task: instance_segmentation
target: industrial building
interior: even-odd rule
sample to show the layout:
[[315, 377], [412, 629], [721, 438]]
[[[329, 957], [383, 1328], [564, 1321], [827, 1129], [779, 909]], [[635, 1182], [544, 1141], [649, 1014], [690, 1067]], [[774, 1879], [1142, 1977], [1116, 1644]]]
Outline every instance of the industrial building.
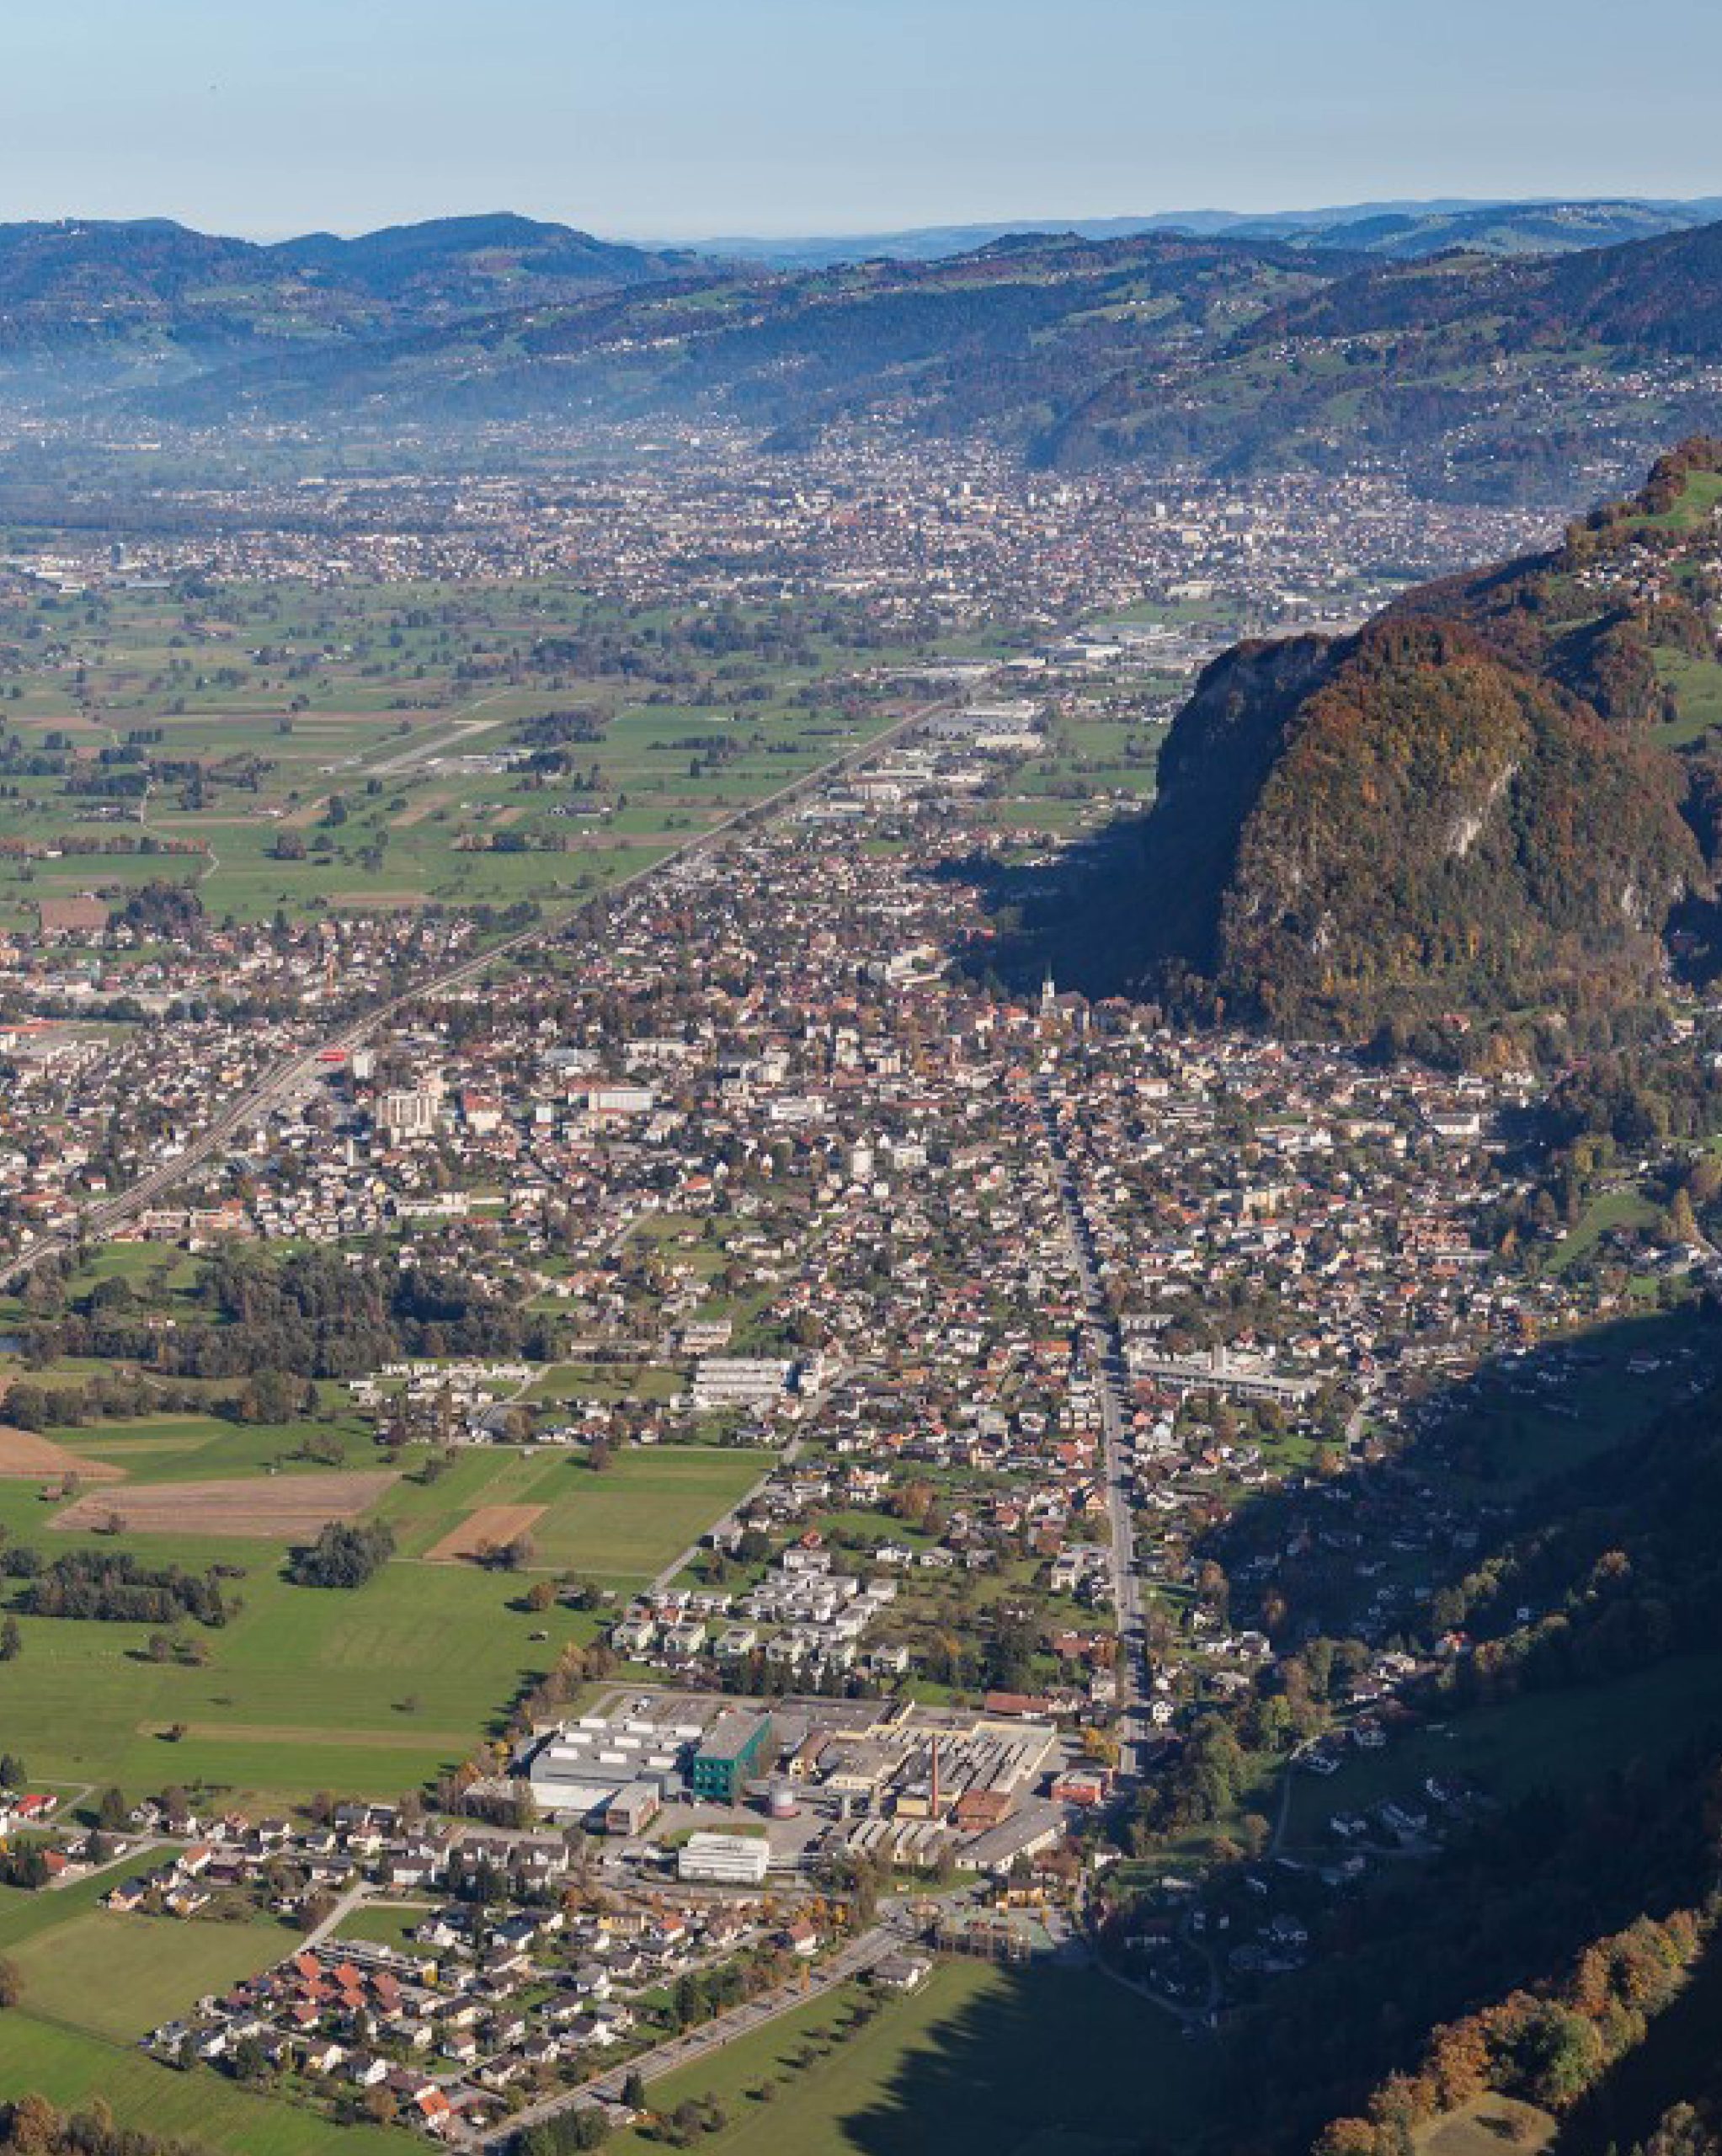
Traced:
[[614, 1836], [637, 1836], [644, 1833], [664, 1806], [664, 1790], [659, 1780], [642, 1780], [632, 1782], [616, 1794], [604, 1808], [602, 1820], [605, 1833]]
[[694, 1833], [678, 1852], [678, 1878], [684, 1881], [713, 1884], [760, 1886], [766, 1877], [770, 1856], [770, 1844], [765, 1837], [701, 1832]]
[[772, 1729], [770, 1716], [733, 1710], [722, 1715], [706, 1732], [686, 1770], [689, 1785], [695, 1797], [717, 1803], [733, 1804], [739, 1801], [747, 1782], [760, 1774], [768, 1761], [767, 1750]]
[[535, 1801], [542, 1814], [566, 1824], [599, 1819], [607, 1831], [630, 1832], [638, 1829], [610, 1823], [611, 1809], [627, 1798], [622, 1810], [631, 1817], [639, 1814], [647, 1789], [655, 1792], [658, 1806], [668, 1790], [680, 1785], [685, 1763], [702, 1735], [702, 1724], [695, 1718], [671, 1722], [648, 1714], [616, 1716], [591, 1716], [552, 1734], [531, 1753], [526, 1772]]

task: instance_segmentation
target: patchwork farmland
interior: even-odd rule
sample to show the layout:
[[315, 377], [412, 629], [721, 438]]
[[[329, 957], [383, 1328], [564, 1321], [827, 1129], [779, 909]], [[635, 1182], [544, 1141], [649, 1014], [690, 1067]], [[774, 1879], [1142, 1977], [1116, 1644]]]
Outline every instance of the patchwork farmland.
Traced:
[[[629, 622], [623, 611], [568, 589], [503, 583], [482, 587], [231, 585], [191, 612], [173, 594], [141, 590], [33, 600], [24, 627], [67, 652], [63, 669], [37, 669], [7, 708], [19, 746], [41, 757], [0, 803], [0, 927], [31, 923], [43, 905], [97, 889], [110, 905], [163, 876], [192, 884], [211, 917], [536, 903], [578, 899], [644, 866], [688, 835], [777, 789], [866, 731], [809, 696], [845, 647], [830, 638], [799, 639], [796, 655], [737, 659], [697, 703], [666, 693], [678, 671], [669, 664], [648, 704], [633, 691], [652, 684], [650, 668], [612, 671], [602, 654]], [[93, 851], [86, 776], [100, 756], [141, 756], [145, 744], [180, 783], [114, 793]], [[525, 750], [572, 711], [578, 711], [576, 789], [548, 789]]]
[[[632, 1451], [598, 1476], [575, 1454], [475, 1448], [431, 1481], [416, 1449], [394, 1470], [334, 1472], [280, 1463], [295, 1432], [237, 1428], [220, 1419], [179, 1417], [52, 1432], [53, 1477], [0, 1481], [0, 1523], [11, 1545], [100, 1548], [197, 1573], [222, 1566], [237, 1611], [223, 1626], [184, 1628], [183, 1659], [155, 1658], [149, 1625], [18, 1615], [24, 1651], [5, 1672], [8, 1732], [22, 1732], [33, 1774], [75, 1785], [99, 1779], [141, 1791], [173, 1780], [211, 1783], [254, 1802], [301, 1804], [320, 1788], [392, 1796], [450, 1769], [503, 1724], [513, 1700], [551, 1669], [563, 1646], [594, 1638], [603, 1618], [591, 1610], [528, 1611], [520, 1578], [471, 1562], [425, 1561], [437, 1554], [475, 1556], [484, 1520], [530, 1519], [539, 1576], [571, 1572], [621, 1593], [653, 1576], [750, 1485], [759, 1465], [745, 1454], [689, 1449]], [[284, 1572], [290, 1551], [332, 1518], [387, 1520], [397, 1553], [364, 1588], [345, 1593], [293, 1585]], [[44, 1506], [65, 1479], [57, 1451], [86, 1479], [98, 1464], [118, 1476], [66, 1508]]]

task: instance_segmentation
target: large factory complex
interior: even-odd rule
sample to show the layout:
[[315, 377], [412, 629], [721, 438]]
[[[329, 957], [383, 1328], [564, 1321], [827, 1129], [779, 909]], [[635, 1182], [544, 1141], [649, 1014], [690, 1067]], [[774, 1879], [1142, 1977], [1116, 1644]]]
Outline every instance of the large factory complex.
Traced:
[[910, 1701], [786, 1697], [765, 1705], [687, 1693], [638, 1691], [616, 1694], [600, 1710], [533, 1736], [515, 1758], [541, 1814], [554, 1822], [638, 1840], [676, 1833], [682, 1876], [756, 1884], [768, 1869], [794, 1868], [811, 1853], [848, 1851], [904, 1866], [925, 1867], [947, 1861], [978, 1870], [1000, 1870], [1057, 1843], [1073, 1813], [1105, 1800], [1107, 1770], [1077, 1758], [1060, 1730], [1024, 1700], [991, 1701], [980, 1711], [934, 1708]]

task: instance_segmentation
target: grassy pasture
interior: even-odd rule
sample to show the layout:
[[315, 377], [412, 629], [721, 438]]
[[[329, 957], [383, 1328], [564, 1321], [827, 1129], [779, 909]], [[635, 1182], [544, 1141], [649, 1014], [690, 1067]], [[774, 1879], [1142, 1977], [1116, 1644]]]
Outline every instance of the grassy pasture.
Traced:
[[203, 1994], [269, 1966], [292, 1949], [296, 1935], [264, 1919], [231, 1924], [114, 1915], [97, 1907], [115, 1875], [111, 1873], [35, 1894], [0, 1887], [0, 1950], [17, 1964], [24, 1987], [21, 2006], [0, 2016], [0, 2101], [37, 2091], [65, 2110], [104, 2097], [122, 2124], [163, 2135], [184, 2135], [200, 2147], [258, 2156], [313, 2156], [334, 2146], [360, 2156], [386, 2156], [418, 2146], [412, 2136], [372, 2128], [338, 2130], [306, 2111], [253, 2095], [205, 2069], [184, 2074], [141, 2055], [135, 2041], [150, 2027], [184, 2010]]
[[74, 2109], [103, 2097], [123, 2124], [163, 2137], [181, 2137], [197, 2146], [244, 2156], [326, 2156], [333, 2149], [345, 2156], [408, 2156], [424, 2145], [420, 2137], [403, 2130], [365, 2127], [338, 2128], [307, 2110], [254, 2095], [204, 2068], [186, 2074], [161, 2065], [128, 2046], [38, 2018], [24, 2009], [0, 2016], [0, 2098], [37, 2092], [63, 2109]]
[[1557, 2128], [1554, 2119], [1533, 2106], [1490, 2094], [1416, 2128], [1412, 2140], [1415, 2156], [1501, 2156], [1503, 2149], [1511, 2148], [1532, 2156], [1549, 2147]]
[[[1140, 1998], [1097, 1974], [1061, 1970], [1003, 1971], [975, 1962], [941, 1962], [919, 1993], [891, 2001], [858, 2034], [831, 2041], [856, 1995], [848, 1990], [809, 2005], [728, 2047], [717, 2057], [650, 2085], [653, 2105], [666, 2110], [688, 2097], [716, 2096], [730, 2123], [701, 2144], [726, 2156], [890, 2156], [914, 2148], [939, 2149], [943, 2156], [1133, 2156], [1150, 2120], [1157, 2148], [1190, 2145], [1206, 2063], [1201, 2049], [1180, 2041], [1174, 2025]], [[642, 2156], [654, 2143], [628, 2133], [612, 2144], [626, 2156]], [[764, 2103], [748, 2093], [769, 2079], [774, 2097]]]
[[1685, 747], [1696, 741], [1722, 723], [1722, 666], [1714, 661], [1670, 651], [1657, 653], [1657, 670], [1665, 686], [1672, 692], [1678, 707], [1677, 718], [1656, 728], [1655, 740], [1667, 747]]
[[164, 2021], [188, 2011], [201, 1996], [219, 1992], [271, 1965], [297, 1943], [280, 1924], [262, 1919], [251, 1922], [189, 1921], [94, 1910], [38, 1933], [14, 1956], [24, 1988], [24, 2004], [33, 2015], [120, 2042], [136, 2041]]
[[[689, 1448], [624, 1451], [606, 1474], [593, 1474], [580, 1454], [474, 1449], [429, 1485], [409, 1470], [376, 1508], [397, 1530], [398, 1555], [367, 1586], [353, 1593], [294, 1587], [281, 1576], [285, 1545], [181, 1534], [126, 1534], [99, 1545], [133, 1549], [149, 1564], [233, 1565], [244, 1575], [230, 1584], [243, 1606], [225, 1628], [180, 1627], [204, 1660], [198, 1666], [151, 1658], [152, 1626], [23, 1617], [24, 1653], [0, 1668], [0, 1722], [35, 1775], [76, 1784], [115, 1781], [137, 1795], [171, 1781], [209, 1780], [255, 1799], [293, 1803], [324, 1787], [356, 1795], [395, 1795], [455, 1763], [498, 1723], [520, 1690], [548, 1671], [564, 1643], [591, 1638], [600, 1619], [561, 1608], [537, 1614], [525, 1609], [520, 1578], [464, 1563], [424, 1563], [424, 1553], [476, 1511], [492, 1505], [543, 1505], [533, 1531], [537, 1568], [577, 1572], [622, 1593], [650, 1577], [731, 1506], [761, 1471], [757, 1455]], [[242, 1480], [280, 1449], [283, 1435], [182, 1417], [62, 1433], [155, 1482], [224, 1471]], [[81, 1541], [56, 1533], [31, 1484], [0, 1485], [0, 1519], [13, 1538], [54, 1553]]]

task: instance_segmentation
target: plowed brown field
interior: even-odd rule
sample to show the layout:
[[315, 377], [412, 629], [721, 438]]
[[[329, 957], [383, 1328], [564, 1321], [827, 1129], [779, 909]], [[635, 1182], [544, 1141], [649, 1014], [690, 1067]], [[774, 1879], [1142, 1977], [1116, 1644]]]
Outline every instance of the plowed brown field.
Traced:
[[371, 1470], [156, 1484], [84, 1496], [53, 1517], [52, 1526], [69, 1531], [100, 1529], [116, 1516], [125, 1529], [136, 1533], [290, 1540], [311, 1538], [328, 1521], [353, 1519], [370, 1508], [398, 1478], [392, 1471]]

